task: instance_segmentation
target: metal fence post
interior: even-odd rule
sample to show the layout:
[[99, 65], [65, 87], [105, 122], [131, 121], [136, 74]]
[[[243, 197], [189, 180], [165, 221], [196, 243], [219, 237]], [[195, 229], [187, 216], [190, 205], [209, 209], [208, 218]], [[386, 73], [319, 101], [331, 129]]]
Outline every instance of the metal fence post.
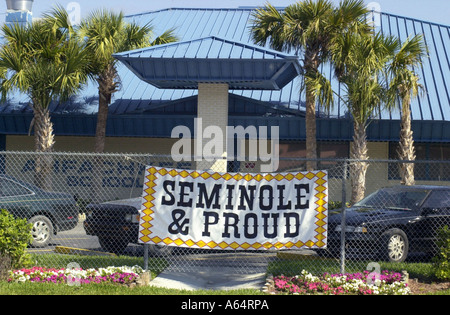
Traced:
[[144, 244], [144, 269], [147, 273], [148, 269], [149, 253], [149, 244]]
[[341, 224], [340, 255], [340, 271], [343, 275], [345, 272], [345, 242], [346, 220], [346, 180], [348, 168], [348, 164], [347, 161], [344, 161], [344, 167], [342, 179], [342, 208]]

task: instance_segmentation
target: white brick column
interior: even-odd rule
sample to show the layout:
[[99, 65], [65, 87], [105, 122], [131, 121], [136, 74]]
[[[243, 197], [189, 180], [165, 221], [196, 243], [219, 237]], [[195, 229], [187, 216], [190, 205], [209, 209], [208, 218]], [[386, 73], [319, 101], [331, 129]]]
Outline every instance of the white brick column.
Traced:
[[[195, 155], [203, 151], [204, 160], [197, 161], [197, 170], [211, 170], [219, 172], [226, 172], [227, 170], [226, 128], [228, 124], [228, 96], [229, 88], [228, 84], [203, 83], [199, 83], [198, 90], [198, 119], [197, 133], [195, 145]], [[209, 152], [213, 153], [214, 161], [206, 161], [211, 157]], [[197, 141], [198, 137], [202, 135], [202, 141]], [[199, 134], [201, 130], [201, 135]]]

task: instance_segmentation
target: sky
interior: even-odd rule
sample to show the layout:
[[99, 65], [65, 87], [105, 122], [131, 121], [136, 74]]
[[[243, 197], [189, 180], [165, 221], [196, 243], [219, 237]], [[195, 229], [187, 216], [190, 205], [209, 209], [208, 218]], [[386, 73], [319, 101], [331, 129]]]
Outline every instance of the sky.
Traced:
[[[39, 17], [44, 12], [48, 11], [57, 4], [64, 6], [70, 12], [79, 11], [81, 19], [93, 10], [100, 8], [110, 8], [119, 11], [123, 11], [126, 15], [151, 11], [169, 8], [181, 7], [212, 8], [220, 7], [227, 8], [235, 8], [241, 6], [262, 6], [267, 3], [277, 6], [284, 7], [297, 1], [295, 0], [134, 0], [62, 0], [56, 1], [52, 0], [34, 0], [33, 9], [33, 17]], [[394, 14], [446, 25], [450, 25], [450, 0], [364, 0], [366, 4], [372, 3], [371, 7], [379, 8], [382, 12]], [[6, 10], [6, 0], [0, 0], [0, 20], [3, 21]], [[339, 0], [331, 0], [338, 5]]]

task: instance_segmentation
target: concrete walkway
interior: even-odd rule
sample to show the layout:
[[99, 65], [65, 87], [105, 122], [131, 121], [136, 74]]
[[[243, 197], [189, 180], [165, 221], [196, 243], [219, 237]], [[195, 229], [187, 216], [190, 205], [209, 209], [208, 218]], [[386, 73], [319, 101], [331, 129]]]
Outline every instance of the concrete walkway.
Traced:
[[246, 274], [236, 273], [235, 268], [212, 267], [208, 267], [200, 271], [165, 271], [160, 274], [150, 282], [150, 286], [172, 289], [185, 290], [227, 290], [252, 289], [261, 290], [266, 281], [266, 273], [252, 273]]
[[265, 284], [267, 268], [269, 261], [276, 258], [276, 254], [256, 254], [234, 253], [230, 254], [194, 255], [180, 259], [172, 259], [169, 267], [150, 282], [150, 286], [183, 290], [225, 290], [252, 289], [261, 290]]

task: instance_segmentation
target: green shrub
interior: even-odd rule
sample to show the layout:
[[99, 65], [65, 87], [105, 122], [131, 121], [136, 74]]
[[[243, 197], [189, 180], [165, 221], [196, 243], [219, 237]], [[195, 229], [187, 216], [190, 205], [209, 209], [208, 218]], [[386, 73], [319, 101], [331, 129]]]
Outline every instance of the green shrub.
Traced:
[[437, 243], [439, 252], [433, 259], [433, 265], [434, 273], [437, 278], [442, 280], [446, 280], [450, 279], [450, 230], [448, 226], [444, 226], [444, 227], [438, 230], [438, 236]]
[[86, 214], [87, 212], [86, 207], [93, 202], [92, 201], [91, 199], [85, 199], [79, 198], [77, 195], [76, 200], [78, 207], [80, 215], [81, 214]]
[[7, 281], [9, 277], [9, 273], [12, 268], [11, 264], [11, 260], [9, 256], [0, 254], [0, 281]]
[[[329, 201], [328, 210], [333, 210], [343, 208], [343, 204], [342, 201]], [[345, 203], [346, 207], [349, 207], [349, 203]]]
[[27, 246], [31, 243], [32, 239], [31, 232], [31, 224], [28, 224], [26, 219], [15, 218], [5, 210], [0, 210], [0, 257], [4, 257], [1, 259], [9, 259], [12, 268], [27, 267], [31, 262], [31, 257], [26, 251]]
[[342, 208], [342, 202], [340, 201], [329, 201], [328, 206], [328, 210], [332, 210]]

